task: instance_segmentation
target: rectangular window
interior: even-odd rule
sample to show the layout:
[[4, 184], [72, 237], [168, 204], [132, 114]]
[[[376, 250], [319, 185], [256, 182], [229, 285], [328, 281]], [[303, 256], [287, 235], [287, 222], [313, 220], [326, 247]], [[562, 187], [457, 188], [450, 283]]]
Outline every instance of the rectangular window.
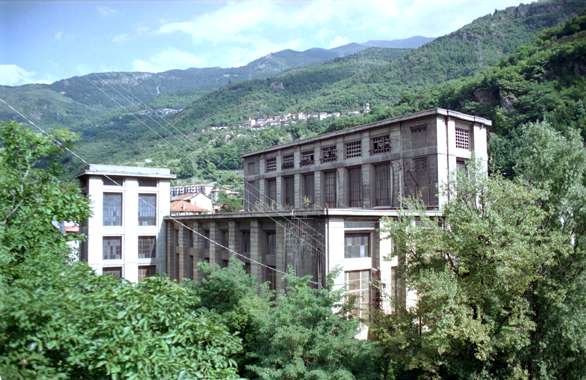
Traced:
[[370, 246], [369, 248], [370, 234], [368, 233], [349, 233], [345, 235], [345, 247], [344, 258], [359, 258], [370, 257]]
[[245, 255], [249, 255], [250, 251], [250, 232], [248, 231], [241, 231], [241, 253]]
[[103, 260], [118, 260], [122, 259], [122, 237], [103, 237]]
[[324, 201], [326, 207], [336, 207], [337, 203], [337, 175], [336, 171], [324, 172]]
[[455, 131], [456, 144], [456, 148], [459, 148], [469, 150], [470, 148], [470, 131], [469, 129], [461, 128], [456, 128]]
[[187, 228], [185, 228], [184, 231], [184, 233], [187, 237], [187, 247], [189, 247], [194, 248], [195, 246], [194, 236], [194, 232], [191, 230]]
[[103, 226], [122, 226], [122, 193], [104, 193], [103, 198]]
[[369, 316], [370, 300], [370, 270], [362, 270], [360, 271], [351, 271], [345, 272], [346, 296], [347, 300], [353, 304], [352, 315], [361, 320], [368, 320]]
[[246, 206], [248, 210], [254, 210], [257, 206], [259, 199], [259, 193], [257, 183], [256, 181], [247, 181], [245, 185], [245, 192]]
[[179, 231], [178, 229], [174, 229], [174, 242], [176, 247], [180, 246], [179, 245]]
[[117, 177], [110, 176], [106, 177], [102, 177], [102, 181], [103, 185], [110, 186], [122, 186], [124, 181], [124, 178], [122, 177]]
[[138, 258], [156, 258], [156, 237], [152, 236], [138, 236]]
[[210, 239], [209, 241], [210, 236], [210, 232], [209, 229], [204, 229], [203, 231], [203, 235], [205, 235], [201, 238], [203, 239], [203, 244], [205, 249], [209, 249], [210, 245]]
[[330, 146], [325, 146], [321, 147], [321, 162], [323, 163], [328, 162], [332, 162], [337, 160], [337, 154], [336, 145], [328, 145]]
[[457, 172], [459, 175], [467, 175], [468, 170], [467, 169], [467, 164], [465, 159], [458, 158], [456, 162], [456, 166]]
[[268, 179], [266, 183], [267, 189], [267, 194], [268, 200], [267, 198], [265, 202], [269, 204], [271, 208], [275, 208], [277, 203], [276, 179], [272, 178], [274, 179]]
[[345, 143], [345, 158], [347, 159], [351, 158], [360, 157], [361, 155], [361, 141], [352, 141], [354, 142], [349, 142]]
[[138, 205], [138, 224], [141, 226], [149, 226], [156, 225], [156, 194], [139, 194]]
[[147, 265], [143, 266], [139, 266], [138, 269], [138, 280], [141, 281], [148, 277], [154, 276], [156, 273], [156, 266], [154, 265]]
[[138, 182], [139, 187], [156, 187], [157, 185], [157, 181], [156, 179], [146, 178], [140, 178], [139, 177]]
[[287, 208], [288, 207], [294, 207], [294, 177], [292, 176], [286, 176], [288, 177], [283, 177], [283, 206]]
[[102, 269], [102, 274], [105, 275], [110, 275], [116, 278], [122, 278], [122, 268], [120, 267], [105, 267], [103, 268]]
[[254, 175], [258, 174], [256, 162], [254, 161], [252, 161], [247, 163], [247, 174], [250, 175]]
[[377, 165], [374, 167], [375, 175], [374, 181], [375, 183], [375, 206], [391, 206], [390, 177], [390, 166], [389, 162], [384, 164]]
[[277, 168], [276, 157], [272, 157], [274, 158], [270, 158], [266, 159], [265, 164], [265, 171], [267, 172], [271, 172], [276, 170]]
[[371, 138], [371, 154], [376, 154], [389, 152], [391, 151], [391, 147], [390, 136], [386, 135], [382, 136], [379, 136]]
[[276, 254], [276, 233], [274, 232], [266, 232], [266, 255], [272, 255]]
[[185, 266], [186, 277], [190, 279], [194, 279], [194, 256], [192, 255], [186, 255], [185, 257], [186, 261]]
[[288, 155], [283, 156], [282, 161], [281, 169], [287, 169], [294, 168], [294, 155], [292, 154]]
[[348, 183], [349, 205], [351, 207], [362, 207], [362, 172], [361, 167], [356, 167], [348, 169]]
[[314, 203], [314, 174], [312, 173], [303, 175], [303, 207], [311, 207]]
[[303, 166], [313, 165], [314, 163], [314, 150], [308, 150], [310, 151], [306, 151], [302, 152], [301, 157], [300, 165]]
[[412, 148], [414, 149], [423, 147], [427, 146], [427, 129], [426, 125], [421, 125], [417, 126], [411, 127], [411, 136]]

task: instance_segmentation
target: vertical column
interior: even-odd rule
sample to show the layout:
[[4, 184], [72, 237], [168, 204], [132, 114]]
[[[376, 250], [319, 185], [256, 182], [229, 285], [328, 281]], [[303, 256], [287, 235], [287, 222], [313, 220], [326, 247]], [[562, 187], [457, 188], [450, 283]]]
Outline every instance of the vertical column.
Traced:
[[362, 202], [364, 208], [370, 208], [374, 206], [374, 180], [375, 182], [374, 173], [374, 166], [371, 164], [364, 164], [361, 166], [362, 178]]
[[366, 132], [362, 132], [361, 137], [361, 147], [362, 157], [367, 159], [370, 155], [370, 138], [369, 133], [367, 130]]
[[268, 196], [266, 184], [266, 179], [262, 178], [258, 180], [258, 198], [260, 202], [261, 206], [261, 209], [265, 210], [270, 208], [270, 202], [271, 202]]
[[180, 281], [184, 278], [185, 273], [184, 269], [185, 257], [185, 242], [186, 238], [185, 233], [188, 231], [181, 225], [179, 225], [178, 236], [178, 245], [177, 249], [178, 257], [177, 256], [178, 263], [176, 263], [177, 272], [176, 277], [177, 280]]
[[219, 250], [219, 248], [214, 242], [218, 241], [219, 235], [218, 227], [216, 221], [211, 221], [209, 225], [209, 240], [210, 238], [209, 247], [209, 257], [210, 263], [218, 263], [218, 259], [217, 257]]
[[276, 179], [276, 198], [275, 200], [277, 209], [282, 209], [283, 207], [282, 196], [283, 198], [283, 185], [282, 176], [277, 176]]
[[173, 229], [174, 221], [166, 221], [166, 240], [165, 244], [166, 248], [165, 253], [166, 251], [165, 266], [166, 266], [165, 271], [166, 275], [172, 278], [173, 276], [173, 268], [172, 264], [171, 259], [174, 254], [175, 250], [173, 246], [174, 244], [174, 233]]
[[302, 177], [300, 173], [298, 173], [294, 175], [294, 209], [298, 209], [303, 207], [303, 200], [302, 181]]
[[337, 186], [337, 205], [341, 208], [348, 207], [348, 178], [348, 170], [343, 167], [337, 169], [337, 177], [338, 181]]
[[199, 234], [201, 230], [200, 224], [198, 222], [194, 222], [191, 226], [192, 229], [198, 233], [192, 232], [193, 236], [193, 246], [192, 250], [193, 258], [193, 280], [195, 281], [201, 279], [201, 276], [198, 270], [198, 265], [200, 261], [202, 256], [202, 252], [201, 252], [203, 240]]
[[393, 311], [393, 307], [395, 300], [392, 291], [393, 287], [391, 282], [395, 280], [392, 277], [392, 266], [398, 266], [397, 257], [392, 257], [392, 240], [388, 230], [388, 225], [384, 224], [384, 219], [381, 219], [379, 223], [379, 233], [380, 237], [379, 252], [379, 264], [378, 262], [380, 273], [381, 291], [385, 291], [382, 295], [382, 308], [385, 313], [390, 313]]
[[250, 274], [260, 282], [262, 279], [262, 274], [261, 267], [257, 263], [262, 261], [260, 249], [260, 228], [258, 220], [251, 220], [250, 227], [250, 257], [253, 261], [250, 262]]
[[[286, 260], [285, 237], [285, 233], [284, 228], [282, 224], [276, 224], [276, 229], [275, 234], [276, 242], [275, 263], [276, 269], [283, 272], [287, 270], [285, 267]], [[283, 274], [277, 271], [276, 276], [276, 289], [283, 289], [285, 284]]]
[[[237, 226], [236, 221], [232, 220], [228, 222], [228, 247], [231, 251], [235, 251], [239, 253], [241, 253], [238, 248], [237, 243]], [[232, 252], [228, 252], [228, 257], [230, 257], [234, 254]]]
[[324, 176], [323, 171], [315, 171], [314, 174], [314, 200], [315, 208], [319, 208], [323, 207], [323, 197], [322, 188], [323, 178]]

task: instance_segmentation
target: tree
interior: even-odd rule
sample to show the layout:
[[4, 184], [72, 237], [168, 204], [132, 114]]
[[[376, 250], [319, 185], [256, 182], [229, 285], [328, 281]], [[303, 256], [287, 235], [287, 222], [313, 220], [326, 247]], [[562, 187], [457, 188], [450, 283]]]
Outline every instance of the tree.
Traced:
[[544, 279], [541, 269], [557, 257], [566, 254], [569, 248], [559, 231], [548, 228], [547, 222], [550, 214], [542, 208], [540, 193], [517, 181], [510, 181], [499, 177], [485, 178], [480, 175], [459, 178], [450, 202], [445, 207], [442, 223], [427, 217], [413, 209], [390, 225], [390, 233], [398, 248], [398, 254], [404, 257], [402, 270], [407, 279], [407, 286], [417, 292], [418, 298], [415, 308], [401, 311], [380, 324], [375, 333], [381, 342], [399, 344], [394, 347], [386, 347], [388, 353], [394, 354], [393, 369], [398, 378], [527, 378], [529, 373], [526, 355], [536, 329], [530, 296], [535, 284]]
[[[57, 180], [64, 146], [70, 141], [70, 136], [61, 132], [50, 138], [36, 134], [14, 123], [2, 123], [0, 129], [0, 284], [0, 376], [11, 379], [38, 378], [66, 379], [71, 378], [236, 378], [236, 363], [230, 358], [241, 349], [240, 340], [232, 335], [216, 315], [199, 309], [198, 299], [193, 291], [165, 279], [151, 279], [137, 285], [94, 274], [85, 263], [68, 263], [66, 238], [53, 226], [53, 222], [70, 221], [81, 223], [88, 215], [89, 209], [77, 186]], [[60, 147], [53, 143], [58, 138]]]

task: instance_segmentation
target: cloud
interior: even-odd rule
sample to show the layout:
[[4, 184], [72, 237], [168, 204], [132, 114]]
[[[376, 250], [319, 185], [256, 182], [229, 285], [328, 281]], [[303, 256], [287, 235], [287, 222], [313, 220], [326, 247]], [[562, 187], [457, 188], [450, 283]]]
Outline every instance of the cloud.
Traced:
[[54, 39], [57, 40], [57, 41], [62, 39], [64, 35], [65, 34], [61, 31], [59, 31], [54, 34]]
[[198, 66], [202, 66], [205, 62], [205, 60], [191, 53], [173, 48], [169, 48], [154, 55], [147, 59], [135, 59], [132, 63], [132, 68], [134, 71], [153, 72], [160, 72], [175, 69], [184, 69]]
[[51, 80], [47, 79], [41, 79], [37, 78], [36, 73], [32, 71], [29, 71], [17, 65], [13, 64], [0, 64], [0, 85], [16, 86], [28, 83], [51, 83]]
[[138, 26], [132, 31], [128, 33], [121, 33], [114, 36], [113, 35], [112, 42], [115, 43], [123, 43], [139, 37], [147, 33], [151, 30], [149, 27], [142, 26]]
[[96, 6], [96, 11], [102, 16], [109, 16], [117, 13], [117, 10], [114, 9], [110, 7], [102, 5], [98, 5], [100, 6]]

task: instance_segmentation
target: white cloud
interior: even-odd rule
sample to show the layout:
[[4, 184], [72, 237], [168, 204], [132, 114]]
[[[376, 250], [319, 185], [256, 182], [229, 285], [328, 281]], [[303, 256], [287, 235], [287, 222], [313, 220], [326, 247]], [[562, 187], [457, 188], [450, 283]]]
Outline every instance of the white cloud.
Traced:
[[57, 40], [57, 41], [62, 39], [64, 34], [62, 31], [59, 31], [54, 34], [54, 39]]
[[153, 72], [160, 72], [173, 69], [184, 69], [204, 65], [205, 61], [201, 58], [191, 53], [173, 48], [169, 48], [154, 55], [147, 59], [135, 59], [132, 63], [132, 68], [134, 71]]
[[16, 86], [28, 83], [51, 83], [51, 80], [47, 79], [41, 79], [37, 78], [36, 73], [32, 71], [29, 71], [17, 65], [13, 64], [0, 64], [0, 85]]
[[139, 26], [132, 31], [128, 33], [121, 33], [116, 35], [112, 37], [112, 42], [117, 43], [123, 43], [129, 41], [129, 40], [137, 38], [149, 32], [150, 28], [143, 26]]
[[96, 6], [96, 11], [102, 16], [109, 16], [117, 13], [117, 10], [114, 9], [110, 7], [102, 5], [98, 5], [100, 6]]

